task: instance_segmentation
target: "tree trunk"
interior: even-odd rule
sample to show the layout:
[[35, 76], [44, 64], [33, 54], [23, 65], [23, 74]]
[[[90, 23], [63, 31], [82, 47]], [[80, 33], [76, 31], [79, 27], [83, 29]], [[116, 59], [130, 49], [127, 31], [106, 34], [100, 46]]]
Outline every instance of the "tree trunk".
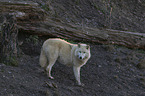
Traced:
[[18, 64], [16, 58], [17, 60], [18, 47], [17, 38], [18, 32], [16, 20], [15, 16], [7, 14], [4, 15], [0, 18], [2, 23], [1, 24], [0, 42], [0, 62], [3, 63], [10, 65], [17, 66]]

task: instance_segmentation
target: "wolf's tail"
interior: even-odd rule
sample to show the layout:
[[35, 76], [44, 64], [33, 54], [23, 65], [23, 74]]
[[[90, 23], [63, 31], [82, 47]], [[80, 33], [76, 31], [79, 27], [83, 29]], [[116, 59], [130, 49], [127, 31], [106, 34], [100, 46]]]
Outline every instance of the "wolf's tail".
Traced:
[[46, 68], [47, 62], [47, 58], [43, 49], [41, 49], [41, 52], [39, 60], [40, 66], [44, 68], [45, 66]]

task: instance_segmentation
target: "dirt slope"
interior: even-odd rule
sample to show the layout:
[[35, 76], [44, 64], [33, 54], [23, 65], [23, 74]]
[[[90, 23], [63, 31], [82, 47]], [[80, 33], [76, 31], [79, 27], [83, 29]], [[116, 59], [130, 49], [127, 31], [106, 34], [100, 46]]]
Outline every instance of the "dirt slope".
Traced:
[[39, 55], [37, 54], [34, 56], [22, 55], [19, 60], [19, 66], [17, 67], [7, 66], [3, 64], [0, 64], [0, 96], [47, 96], [61, 96], [144, 96], [145, 82], [145, 71], [144, 69], [140, 69], [136, 67], [144, 57], [145, 55], [144, 51], [140, 50], [133, 50], [122, 47], [109, 45], [91, 45], [91, 52], [92, 56], [91, 58], [86, 65], [82, 68], [81, 73], [81, 80], [85, 85], [86, 86], [82, 87], [77, 86], [74, 77], [71, 67], [67, 67], [57, 62], [53, 68], [52, 70], [52, 74], [55, 78], [54, 80], [50, 80], [43, 71], [40, 67], [38, 63]]
[[[103, 45], [91, 44], [91, 52], [92, 56], [86, 65], [82, 67], [81, 74], [81, 80], [86, 86], [82, 87], [77, 86], [74, 77], [71, 67], [67, 67], [57, 62], [52, 70], [52, 74], [55, 79], [53, 80], [48, 79], [45, 72], [43, 70], [39, 65], [39, 59], [40, 49], [44, 38], [39, 38], [40, 40], [33, 38], [35, 42], [33, 42], [28, 38], [31, 36], [25, 37], [23, 33], [21, 37], [23, 42], [20, 46], [20, 50], [21, 52], [20, 57], [18, 60], [19, 64], [17, 67], [4, 65], [5, 64], [0, 63], [0, 96], [144, 96], [145, 92], [145, 57], [145, 51], [136, 49], [129, 49], [124, 47], [112, 45]], [[77, 25], [81, 27], [88, 27], [107, 28], [123, 30], [135, 31], [140, 32], [144, 32], [144, 0], [132, 0], [128, 1], [124, 0], [119, 0], [115, 1], [109, 0], [65, 0], [32, 0], [33, 2], [37, 2], [41, 8], [48, 12], [49, 15], [57, 20]], [[30, 0], [18, 0], [24, 2]], [[10, 0], [13, 1], [17, 2], [17, 0]], [[4, 1], [9, 1], [7, 0], [1, 0]]]
[[[122, 0], [66, 0], [53, 0], [42, 4], [42, 8], [49, 9], [50, 15], [51, 13], [54, 18], [54, 16], [67, 22], [82, 26], [82, 28], [87, 26], [91, 27], [104, 28], [114, 29], [121, 30], [134, 31], [141, 32], [145, 32], [144, 30], [145, 22], [144, 18], [145, 14], [144, 5], [145, 7], [145, 1], [143, 0], [128, 0], [130, 1]], [[46, 6], [49, 5], [49, 7]], [[53, 11], [53, 15], [52, 13]]]

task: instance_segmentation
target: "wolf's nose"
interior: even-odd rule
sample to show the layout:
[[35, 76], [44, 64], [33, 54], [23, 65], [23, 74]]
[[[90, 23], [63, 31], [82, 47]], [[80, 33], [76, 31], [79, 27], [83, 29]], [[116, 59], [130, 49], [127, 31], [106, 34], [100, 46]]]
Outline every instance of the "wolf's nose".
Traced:
[[79, 58], [82, 59], [82, 57]]

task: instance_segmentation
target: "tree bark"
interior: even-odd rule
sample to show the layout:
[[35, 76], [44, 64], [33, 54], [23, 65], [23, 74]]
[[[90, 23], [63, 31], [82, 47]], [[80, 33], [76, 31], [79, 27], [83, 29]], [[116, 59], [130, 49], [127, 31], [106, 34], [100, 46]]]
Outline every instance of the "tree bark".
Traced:
[[17, 24], [15, 16], [11, 15], [10, 16], [8, 13], [4, 15], [2, 16], [4, 17], [0, 17], [4, 20], [3, 21], [1, 25], [1, 32], [0, 36], [1, 34], [0, 42], [1, 40], [0, 44], [1, 42], [0, 55], [0, 62], [10, 65], [17, 66], [18, 64], [16, 59], [17, 59], [18, 48], [17, 37], [18, 33]]

